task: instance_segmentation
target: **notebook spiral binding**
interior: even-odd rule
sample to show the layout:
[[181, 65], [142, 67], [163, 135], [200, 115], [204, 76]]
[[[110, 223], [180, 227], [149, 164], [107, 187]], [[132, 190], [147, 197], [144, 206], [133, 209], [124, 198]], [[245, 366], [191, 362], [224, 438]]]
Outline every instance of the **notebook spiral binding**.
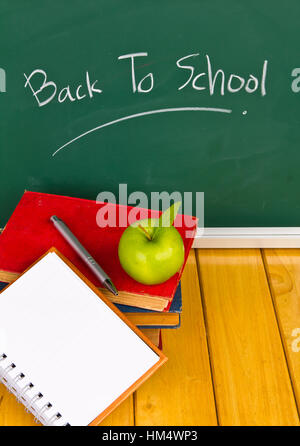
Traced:
[[66, 422], [61, 414], [56, 410], [54, 408], [50, 401], [47, 401], [43, 394], [35, 388], [35, 385], [30, 381], [26, 380], [25, 374], [19, 370], [15, 363], [11, 361], [5, 353], [1, 353], [0, 356], [0, 380], [7, 388], [10, 392], [16, 396], [18, 401], [24, 405], [27, 412], [31, 412], [35, 417], [35, 421], [39, 421], [46, 426], [69, 426], [70, 424]]

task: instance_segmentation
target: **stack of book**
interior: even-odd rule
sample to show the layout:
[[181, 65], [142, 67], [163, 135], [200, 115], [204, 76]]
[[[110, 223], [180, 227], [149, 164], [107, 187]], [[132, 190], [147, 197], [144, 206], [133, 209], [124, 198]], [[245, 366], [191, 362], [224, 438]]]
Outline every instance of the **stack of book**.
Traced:
[[[100, 288], [100, 283], [77, 255], [56, 230], [50, 221], [51, 215], [57, 215], [70, 227], [72, 231], [90, 253], [103, 268], [112, 280], [119, 292], [118, 296], [114, 296], [105, 289], [101, 288], [102, 293], [119, 307], [126, 315], [128, 319], [141, 328], [151, 331], [151, 336], [162, 328], [175, 328], [180, 326], [180, 314], [182, 310], [182, 301], [180, 281], [181, 275], [189, 253], [197, 226], [197, 218], [177, 215], [174, 223], [182, 237], [185, 249], [185, 259], [181, 270], [161, 285], [142, 285], [127, 275], [121, 267], [118, 257], [118, 243], [125, 228], [118, 225], [121, 212], [124, 223], [124, 213], [127, 219], [133, 207], [105, 203], [101, 203], [90, 200], [26, 191], [9, 220], [0, 237], [0, 275], [1, 287], [13, 281], [37, 259], [43, 255], [53, 245], [78, 268], [93, 284]], [[116, 224], [112, 226], [100, 227], [97, 223], [97, 214], [104, 206], [113, 213]], [[157, 218], [161, 213], [147, 210], [147, 217]], [[143, 218], [145, 218], [145, 210], [143, 210]], [[140, 218], [136, 213], [136, 220]]]
[[181, 323], [182, 301], [181, 284], [179, 283], [170, 307], [168, 311], [164, 312], [157, 312], [141, 308], [117, 304], [116, 305], [126, 316], [132, 323], [139, 327], [142, 331], [154, 344], [160, 348], [162, 348], [162, 344], [161, 329], [179, 328]]

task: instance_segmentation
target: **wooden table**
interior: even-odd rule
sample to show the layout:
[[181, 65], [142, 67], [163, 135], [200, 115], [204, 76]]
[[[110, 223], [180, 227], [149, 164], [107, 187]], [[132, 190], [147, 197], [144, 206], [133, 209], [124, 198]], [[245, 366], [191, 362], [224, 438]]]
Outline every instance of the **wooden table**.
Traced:
[[[249, 250], [199, 250], [191, 252], [182, 280], [183, 298], [182, 327], [177, 330], [164, 330], [163, 335], [163, 348], [170, 360], [131, 397], [127, 400], [104, 421], [103, 425], [221, 425], [299, 425], [300, 393], [300, 250], [253, 249]], [[0, 425], [34, 425], [33, 417], [25, 412], [22, 406], [5, 390], [4, 386], [0, 386]]]

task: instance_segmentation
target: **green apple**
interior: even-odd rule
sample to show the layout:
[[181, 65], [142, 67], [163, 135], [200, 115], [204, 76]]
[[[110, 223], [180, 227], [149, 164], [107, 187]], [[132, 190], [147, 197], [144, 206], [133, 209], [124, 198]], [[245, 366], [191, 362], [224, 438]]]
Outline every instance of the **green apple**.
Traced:
[[160, 219], [147, 219], [135, 222], [124, 231], [119, 242], [118, 253], [121, 265], [128, 275], [140, 283], [150, 285], [158, 284], [164, 282], [180, 270], [184, 261], [184, 245], [180, 234], [174, 226], [160, 227]]

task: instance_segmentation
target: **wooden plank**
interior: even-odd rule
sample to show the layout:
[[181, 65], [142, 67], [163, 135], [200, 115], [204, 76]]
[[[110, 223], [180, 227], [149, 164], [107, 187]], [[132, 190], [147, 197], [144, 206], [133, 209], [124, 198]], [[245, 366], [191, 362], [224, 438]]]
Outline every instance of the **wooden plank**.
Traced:
[[280, 329], [292, 380], [295, 394], [298, 405], [298, 411], [300, 412], [300, 249], [267, 249], [263, 251], [266, 269], [271, 287], [273, 300], [276, 311]]
[[248, 250], [198, 250], [197, 255], [205, 307], [217, 406], [220, 424], [225, 425], [299, 425], [299, 420], [296, 405], [274, 310], [260, 251], [256, 249]]
[[26, 412], [24, 406], [20, 403], [18, 403], [16, 397], [6, 389], [4, 385], [0, 383], [0, 426], [37, 426], [41, 424], [35, 423], [34, 418], [32, 414]]
[[163, 350], [169, 361], [141, 387], [136, 391], [135, 406], [135, 417], [137, 425], [148, 425], [152, 426], [161, 425], [167, 426], [172, 425], [216, 425], [217, 421], [211, 377], [209, 360], [200, 294], [195, 255], [193, 250], [189, 257], [182, 279], [183, 306], [182, 323], [181, 328], [174, 330], [163, 330], [162, 337]]
[[134, 412], [133, 395], [132, 395], [120, 404], [114, 411], [99, 424], [99, 426], [134, 426]]

